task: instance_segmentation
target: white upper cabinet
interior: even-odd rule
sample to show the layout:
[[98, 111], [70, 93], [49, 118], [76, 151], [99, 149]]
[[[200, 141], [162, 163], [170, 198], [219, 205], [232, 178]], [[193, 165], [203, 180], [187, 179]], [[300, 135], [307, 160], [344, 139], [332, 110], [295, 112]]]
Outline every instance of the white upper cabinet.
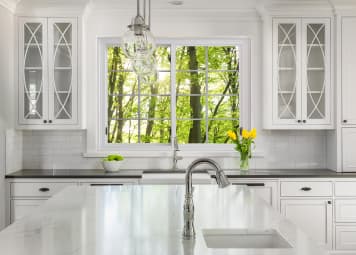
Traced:
[[18, 111], [19, 115], [19, 128], [72, 128], [79, 125], [78, 110], [77, 51], [77, 18], [21, 18], [19, 24], [19, 107]]
[[356, 36], [355, 32], [356, 22], [356, 17], [342, 17], [341, 43], [341, 66], [342, 74], [341, 72], [342, 88], [342, 115], [341, 120], [343, 125], [356, 125], [356, 103], [355, 99], [356, 91], [356, 84], [355, 80], [356, 68]]
[[295, 18], [291, 19], [283, 18], [277, 18], [273, 20], [272, 56], [273, 62], [272, 73], [273, 71], [272, 95], [268, 93], [264, 96], [272, 96], [272, 113], [267, 112], [272, 120], [267, 128], [276, 129], [326, 129], [333, 128], [331, 115], [332, 109], [331, 99], [330, 70], [330, 19], [315, 19]]

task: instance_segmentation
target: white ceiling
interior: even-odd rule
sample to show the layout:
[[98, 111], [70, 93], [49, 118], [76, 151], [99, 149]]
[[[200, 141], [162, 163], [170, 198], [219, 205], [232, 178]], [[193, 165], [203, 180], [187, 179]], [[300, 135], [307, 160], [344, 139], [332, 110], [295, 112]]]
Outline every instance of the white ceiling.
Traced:
[[[259, 6], [272, 6], [296, 4], [301, 5], [323, 5], [328, 6], [349, 5], [356, 5], [356, 0], [181, 0], [184, 5], [176, 6], [169, 3], [175, 0], [151, 0], [153, 10], [154, 9], [209, 9], [213, 10], [230, 9], [255, 9]], [[39, 6], [43, 7], [64, 6], [70, 7], [73, 6], [84, 6], [89, 3], [93, 3], [98, 5], [113, 6], [125, 9], [135, 8], [136, 4], [136, 0], [0, 0], [0, 4], [13, 7], [20, 6]]]

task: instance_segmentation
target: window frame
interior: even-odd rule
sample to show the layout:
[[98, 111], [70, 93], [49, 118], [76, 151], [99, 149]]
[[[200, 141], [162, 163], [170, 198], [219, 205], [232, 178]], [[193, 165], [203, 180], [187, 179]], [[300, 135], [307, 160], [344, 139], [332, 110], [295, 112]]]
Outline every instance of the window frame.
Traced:
[[[239, 49], [239, 58], [240, 64], [239, 68], [240, 93], [239, 97], [240, 103], [240, 125], [246, 128], [250, 128], [251, 124], [251, 51], [251, 41], [247, 38], [203, 38], [199, 39], [189, 38], [180, 39], [172, 38], [160, 38], [156, 39], [157, 45], [169, 45], [171, 48], [171, 85], [171, 126], [175, 126], [177, 120], [176, 115], [176, 101], [172, 99], [176, 97], [175, 88], [175, 80], [176, 70], [175, 66], [176, 58], [176, 47], [181, 46], [227, 46], [236, 45]], [[120, 44], [120, 37], [113, 37], [109, 38], [98, 38], [98, 62], [99, 72], [98, 76], [99, 96], [99, 103], [97, 131], [97, 147], [99, 152], [111, 151], [166, 151], [172, 148], [174, 144], [158, 144], [160, 143], [150, 144], [141, 143], [135, 144], [109, 144], [107, 141], [106, 129], [107, 123], [107, 71], [107, 47], [114, 46]], [[195, 151], [230, 151], [233, 146], [232, 144], [216, 144], [203, 143], [199, 144], [179, 144], [180, 150]], [[172, 128], [172, 137], [176, 137], [176, 130]]]

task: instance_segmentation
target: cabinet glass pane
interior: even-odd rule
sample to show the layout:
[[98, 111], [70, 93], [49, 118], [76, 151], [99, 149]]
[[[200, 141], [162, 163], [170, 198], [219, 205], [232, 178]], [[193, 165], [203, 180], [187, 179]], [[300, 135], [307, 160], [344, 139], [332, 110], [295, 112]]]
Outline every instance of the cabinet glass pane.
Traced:
[[281, 119], [296, 119], [296, 52], [296, 23], [282, 23], [278, 25], [278, 117]]
[[35, 89], [34, 89], [24, 93], [24, 118], [27, 119], [42, 119], [43, 113], [43, 108], [42, 110], [43, 104], [42, 105], [43, 99], [43, 94], [41, 93], [36, 92]]
[[307, 27], [307, 46], [306, 44], [307, 52], [307, 115], [308, 119], [321, 119], [325, 118], [325, 24], [308, 24]]
[[52, 47], [53, 51], [54, 67], [53, 65], [54, 73], [54, 103], [54, 115], [55, 119], [72, 119], [72, 51], [72, 24], [63, 22], [64, 23], [53, 23], [53, 32], [54, 44]]
[[72, 97], [71, 93], [62, 93], [58, 92], [56, 97], [54, 101], [54, 110], [56, 114], [55, 117], [57, 119], [70, 119], [72, 115]]
[[25, 23], [23, 32], [24, 40], [24, 49], [23, 56], [24, 68], [23, 72], [24, 109], [24, 119], [43, 119], [43, 51], [42, 45], [43, 35], [43, 25], [40, 23]]
[[31, 43], [32, 44], [42, 44], [43, 40], [43, 27], [42, 23], [25, 23], [24, 26], [24, 43], [27, 44]]

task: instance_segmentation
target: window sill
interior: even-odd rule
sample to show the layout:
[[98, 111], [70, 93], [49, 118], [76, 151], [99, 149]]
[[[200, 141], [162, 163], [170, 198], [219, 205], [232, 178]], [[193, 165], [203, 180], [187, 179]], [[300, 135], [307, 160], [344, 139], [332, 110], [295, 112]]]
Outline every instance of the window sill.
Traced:
[[[225, 151], [218, 150], [220, 151], [178, 151], [177, 155], [188, 158], [195, 157], [193, 158], [200, 157], [226, 158], [239, 158], [240, 156], [238, 152], [233, 151], [229, 150]], [[127, 158], [161, 158], [172, 157], [172, 151], [127, 151], [120, 154]], [[86, 152], [81, 155], [85, 158], [101, 158], [105, 157], [110, 154], [117, 154], [117, 151], [106, 151], [104, 152]], [[252, 153], [252, 158], [264, 158], [264, 153], [256, 151]]]

